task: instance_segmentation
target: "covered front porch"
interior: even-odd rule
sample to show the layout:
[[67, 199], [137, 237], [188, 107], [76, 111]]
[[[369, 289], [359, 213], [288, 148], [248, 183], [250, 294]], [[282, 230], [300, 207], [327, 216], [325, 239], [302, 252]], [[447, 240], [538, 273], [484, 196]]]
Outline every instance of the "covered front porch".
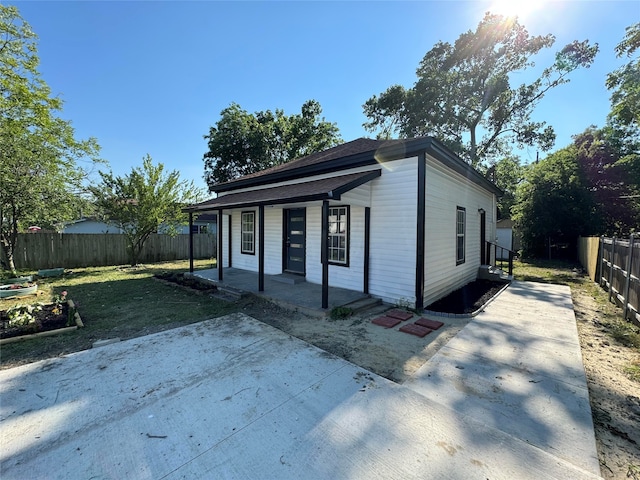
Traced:
[[[298, 183], [225, 194], [184, 209], [189, 214], [190, 234], [190, 272], [193, 272], [193, 215], [208, 212], [217, 213], [217, 270], [209, 273], [208, 279], [223, 286], [238, 283], [240, 290], [259, 294], [276, 301], [281, 297], [289, 298], [290, 304], [302, 308], [307, 304], [314, 310], [321, 308], [326, 311], [362, 298], [369, 298], [369, 256], [370, 206], [361, 206], [362, 222], [362, 244], [359, 250], [351, 255], [350, 259], [358, 258], [361, 262], [358, 279], [344, 282], [361, 286], [361, 292], [329, 286], [329, 224], [330, 202], [340, 202], [342, 195], [381, 176], [381, 169], [376, 169]], [[315, 283], [307, 282], [301, 287], [295, 282], [287, 282], [291, 277], [290, 272], [301, 274], [300, 280], [312, 277]], [[317, 209], [314, 222], [307, 221], [307, 212], [312, 206]], [[346, 253], [340, 260], [341, 266], [350, 267]], [[312, 261], [315, 275], [309, 275]], [[309, 251], [316, 248], [311, 258]], [[227, 279], [227, 271], [233, 277]], [[269, 221], [268, 233], [265, 225]], [[234, 224], [236, 234], [232, 235]], [[291, 212], [303, 212], [295, 215]], [[293, 283], [297, 288], [291, 289]]]
[[318, 298], [322, 297], [323, 286], [305, 281], [303, 277], [285, 274], [277, 275], [264, 275], [264, 285], [261, 291], [259, 287], [259, 273], [235, 268], [223, 268], [223, 281], [218, 280], [219, 270], [211, 269], [194, 271], [193, 275], [207, 280], [217, 285], [223, 289], [228, 289], [242, 293], [251, 293], [287, 308], [297, 310], [310, 315], [325, 316], [334, 308], [350, 305], [354, 310], [368, 304], [381, 303], [364, 293], [336, 287], [328, 287], [328, 309], [320, 308]]

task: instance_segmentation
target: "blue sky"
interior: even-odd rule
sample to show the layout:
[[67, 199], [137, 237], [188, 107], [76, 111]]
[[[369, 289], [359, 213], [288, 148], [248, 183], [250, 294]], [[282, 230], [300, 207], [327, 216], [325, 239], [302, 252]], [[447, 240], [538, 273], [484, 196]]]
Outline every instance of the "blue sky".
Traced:
[[[208, 150], [204, 136], [219, 119], [220, 111], [234, 101], [249, 112], [281, 108], [288, 114], [297, 113], [308, 98], [320, 101], [325, 119], [336, 123], [345, 142], [364, 136], [362, 103], [394, 84], [412, 87], [418, 62], [438, 40], [454, 42], [462, 32], [475, 28], [486, 10], [503, 8], [494, 1], [446, 1], [400, 2], [153, 2], [45, 2], [23, 1], [11, 2], [39, 36], [40, 73], [47, 83], [65, 102], [62, 117], [71, 121], [79, 138], [96, 137], [102, 148], [101, 154], [115, 174], [121, 175], [140, 165], [145, 154], [204, 188], [202, 156]], [[558, 38], [552, 50], [537, 57], [540, 70], [552, 62], [555, 51], [574, 39], [599, 43], [601, 51], [591, 69], [574, 72], [569, 83], [548, 94], [536, 110], [535, 119], [548, 121], [558, 133], [556, 148], [567, 146], [573, 136], [592, 124], [603, 126], [610, 108], [609, 93], [604, 86], [606, 75], [625, 61], [615, 58], [614, 47], [623, 37], [625, 27], [640, 20], [640, 0], [600, 1], [581, 0], [546, 2], [531, 0], [520, 4], [538, 7], [529, 12], [521, 11], [521, 21], [533, 35], [552, 33]], [[520, 153], [525, 162], [535, 160], [535, 148]]]

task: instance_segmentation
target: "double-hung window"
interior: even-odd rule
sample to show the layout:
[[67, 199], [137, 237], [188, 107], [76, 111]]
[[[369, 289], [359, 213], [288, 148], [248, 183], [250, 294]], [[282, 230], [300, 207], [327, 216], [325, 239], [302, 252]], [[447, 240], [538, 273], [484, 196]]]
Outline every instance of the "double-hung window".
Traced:
[[456, 265], [459, 265], [465, 262], [465, 241], [466, 219], [466, 212], [465, 208], [461, 207], [457, 207], [456, 212]]
[[255, 212], [242, 212], [241, 217], [241, 253], [246, 254], [255, 254]]
[[349, 206], [342, 206], [340, 207], [329, 207], [328, 230], [328, 259], [329, 263], [348, 266], [349, 237], [348, 239], [349, 227]]

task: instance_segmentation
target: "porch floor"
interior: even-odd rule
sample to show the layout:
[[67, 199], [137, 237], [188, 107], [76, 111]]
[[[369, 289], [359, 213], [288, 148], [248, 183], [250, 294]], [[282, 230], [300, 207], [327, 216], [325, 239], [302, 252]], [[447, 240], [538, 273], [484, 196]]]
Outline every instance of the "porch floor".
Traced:
[[328, 294], [328, 309], [322, 309], [322, 285], [304, 281], [297, 283], [288, 280], [295, 276], [285, 275], [264, 275], [264, 292], [258, 292], [258, 273], [234, 268], [223, 268], [223, 282], [218, 282], [218, 269], [198, 270], [193, 272], [194, 276], [206, 279], [218, 285], [254, 294], [287, 308], [298, 310], [311, 315], [326, 316], [333, 308], [343, 306], [370, 296], [360, 292], [330, 286]]

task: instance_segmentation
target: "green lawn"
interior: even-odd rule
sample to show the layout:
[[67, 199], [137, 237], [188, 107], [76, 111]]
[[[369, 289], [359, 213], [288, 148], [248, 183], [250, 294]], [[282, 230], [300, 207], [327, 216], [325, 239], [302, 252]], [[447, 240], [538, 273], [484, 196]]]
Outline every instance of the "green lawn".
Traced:
[[[63, 291], [67, 291], [67, 297], [75, 302], [85, 326], [75, 332], [44, 338], [4, 345], [0, 352], [0, 364], [17, 362], [21, 363], [89, 348], [96, 340], [117, 337], [122, 339], [131, 338], [227, 314], [237, 310], [237, 306], [202, 294], [162, 283], [152, 278], [155, 273], [167, 271], [188, 271], [188, 260], [149, 265], [135, 268], [127, 267], [110, 267], [80, 268], [57, 278], [46, 278], [38, 280], [40, 295], [19, 300], [0, 300], [0, 309], [4, 310], [16, 304], [36, 302], [48, 302]], [[196, 262], [195, 268], [212, 268], [211, 260]]]

